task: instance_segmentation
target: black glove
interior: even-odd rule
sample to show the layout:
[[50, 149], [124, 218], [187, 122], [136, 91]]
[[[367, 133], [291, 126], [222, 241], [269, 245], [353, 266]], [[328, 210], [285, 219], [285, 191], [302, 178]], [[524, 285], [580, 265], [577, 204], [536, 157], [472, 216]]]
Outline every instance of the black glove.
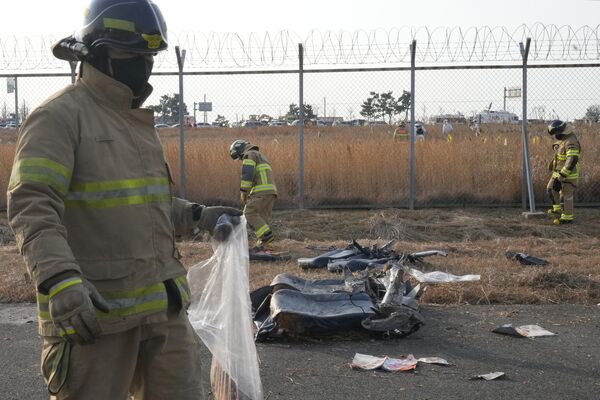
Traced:
[[[242, 211], [238, 209], [230, 207], [220, 206], [206, 207], [208, 206], [200, 206], [201, 210], [199, 217], [195, 208], [193, 211], [194, 213], [194, 220], [198, 220], [197, 229], [201, 231], [208, 231], [212, 236], [219, 217], [224, 214], [227, 214], [233, 217], [237, 217], [242, 215]], [[232, 224], [237, 225], [239, 222], [239, 218], [232, 218], [231, 220]], [[225, 240], [227, 237], [222, 237], [218, 240]], [[228, 237], [228, 234], [224, 235]]]
[[561, 181], [557, 178], [556, 177], [553, 181], [552, 185], [552, 189], [557, 192], [558, 192], [562, 189], [562, 185]]
[[92, 344], [101, 334], [101, 330], [100, 325], [96, 316], [96, 308], [101, 311], [107, 313], [110, 311], [110, 306], [99, 293], [93, 285], [80, 276], [71, 276], [56, 283], [49, 289], [49, 310], [51, 318], [54, 324], [59, 330], [61, 335], [70, 341], [80, 344]]

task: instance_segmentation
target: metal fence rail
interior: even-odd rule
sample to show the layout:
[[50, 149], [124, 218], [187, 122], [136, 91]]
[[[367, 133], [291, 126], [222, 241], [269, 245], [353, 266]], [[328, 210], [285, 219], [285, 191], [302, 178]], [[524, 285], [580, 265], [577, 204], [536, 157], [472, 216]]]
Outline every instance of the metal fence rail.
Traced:
[[[528, 58], [526, 37], [522, 43], [522, 61], [452, 65], [435, 65], [431, 47], [422, 50], [416, 40], [405, 50], [413, 56], [411, 65], [375, 66], [328, 65], [327, 69], [305, 64], [309, 52], [301, 42], [297, 49], [297, 65], [286, 68], [187, 70], [185, 51], [180, 55], [179, 71], [156, 70], [151, 80], [155, 90], [145, 105], [156, 106], [185, 92], [184, 102], [178, 102], [184, 113], [174, 109], [157, 114], [157, 123], [179, 124], [179, 129], [165, 130], [163, 137], [167, 157], [178, 179], [178, 191], [197, 201], [231, 203], [236, 197], [238, 166], [227, 159], [227, 145], [237, 137], [246, 137], [260, 145], [274, 164], [282, 207], [424, 207], [481, 205], [485, 206], [522, 204], [533, 211], [546, 201], [545, 186], [550, 174], [545, 168], [552, 155], [552, 140], [545, 132], [548, 121], [558, 118], [569, 121], [582, 143], [582, 176], [576, 195], [576, 202], [600, 205], [600, 166], [595, 165], [595, 155], [600, 149], [600, 56], [592, 54], [589, 31], [573, 31], [587, 38], [585, 50], [574, 63], [574, 53], [558, 55], [551, 51], [542, 59], [541, 32], [533, 43]], [[70, 83], [75, 76], [67, 72], [53, 73], [11, 72], [0, 75], [14, 91], [0, 95], [0, 124], [20, 122], [47, 97]], [[387, 113], [374, 115], [365, 104], [388, 94], [397, 101], [406, 92], [405, 105]], [[193, 128], [199, 122], [214, 123], [210, 128]], [[425, 129], [424, 139], [417, 135], [417, 122]], [[420, 65], [424, 51], [428, 52], [430, 59]], [[10, 138], [10, 129], [4, 129], [2, 139]], [[0, 181], [5, 187], [8, 179], [5, 172]], [[568, 43], [577, 40], [577, 35], [571, 35]]]

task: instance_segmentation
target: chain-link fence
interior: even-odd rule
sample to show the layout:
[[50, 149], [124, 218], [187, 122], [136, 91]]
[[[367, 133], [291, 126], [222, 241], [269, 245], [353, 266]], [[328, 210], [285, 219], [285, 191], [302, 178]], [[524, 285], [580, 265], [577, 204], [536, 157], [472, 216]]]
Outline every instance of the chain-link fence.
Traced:
[[[279, 191], [278, 207], [409, 207], [525, 204], [528, 192], [524, 163], [523, 108], [525, 100], [531, 185], [537, 206], [547, 202], [545, 187], [550, 174], [546, 166], [553, 156], [552, 139], [546, 132], [547, 123], [554, 119], [567, 120], [582, 144], [581, 175], [575, 202], [596, 205], [600, 203], [600, 167], [595, 162], [600, 140], [600, 65], [586, 52], [580, 63], [560, 64], [555, 60], [533, 63], [527, 67], [527, 86], [523, 86], [523, 66], [512, 59], [501, 64], [472, 63], [437, 65], [443, 61], [424, 60], [417, 47], [415, 66], [363, 66], [336, 64], [319, 69], [313, 65], [291, 66], [227, 68], [206, 70], [183, 68], [185, 128], [178, 127], [179, 73], [159, 68], [150, 80], [155, 90], [145, 105], [156, 107], [156, 122], [174, 178], [180, 182], [180, 143], [183, 138], [185, 158], [185, 188], [177, 187], [190, 199], [206, 203], [236, 204], [240, 165], [229, 158], [228, 146], [236, 138], [245, 138], [258, 145], [272, 162]], [[9, 93], [0, 94], [1, 183], [6, 189], [17, 131], [12, 128], [46, 98], [71, 82], [71, 73], [24, 74], [12, 71], [0, 76], [6, 80]], [[319, 54], [312, 48], [302, 50], [314, 58]], [[300, 97], [304, 104], [304, 110], [299, 109]], [[411, 92], [412, 72], [415, 90]]]

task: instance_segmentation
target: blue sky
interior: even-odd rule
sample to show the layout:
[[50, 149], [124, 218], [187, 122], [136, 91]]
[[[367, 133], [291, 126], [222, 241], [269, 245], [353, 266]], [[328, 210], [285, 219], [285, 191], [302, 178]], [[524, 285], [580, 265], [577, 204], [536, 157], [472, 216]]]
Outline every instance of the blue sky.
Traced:
[[[382, 28], [387, 29], [403, 26], [457, 26], [466, 27], [482, 25], [516, 27], [520, 25], [536, 23], [579, 26], [586, 25], [597, 26], [600, 22], [600, 1], [588, 0], [505, 0], [501, 2], [480, 0], [423, 0], [417, 1], [389, 0], [328, 0], [305, 0], [298, 2], [270, 0], [256, 1], [238, 0], [234, 1], [156, 0], [166, 17], [170, 30], [174, 32], [191, 30], [209, 32], [252, 32], [290, 30], [303, 34], [312, 29], [323, 30], [349, 30]], [[21, 0], [17, 1], [3, 1], [2, 14], [14, 18], [4, 18], [0, 27], [0, 35], [13, 34], [23, 35], [56, 34], [69, 34], [79, 25], [84, 7], [88, 4], [88, 0], [59, 0], [47, 1]]]

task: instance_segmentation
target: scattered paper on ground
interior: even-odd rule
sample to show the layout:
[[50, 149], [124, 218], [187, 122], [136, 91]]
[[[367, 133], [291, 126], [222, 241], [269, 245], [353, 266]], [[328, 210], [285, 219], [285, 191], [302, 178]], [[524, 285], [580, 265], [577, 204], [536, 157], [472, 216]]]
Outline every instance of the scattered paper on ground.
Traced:
[[480, 280], [480, 275], [467, 275], [459, 276], [439, 271], [424, 273], [411, 267], [409, 274], [411, 275], [420, 282], [425, 283], [444, 283], [455, 282], [476, 281]]
[[473, 379], [483, 379], [487, 381], [492, 380], [505, 376], [505, 373], [503, 372], [495, 372], [486, 374], [480, 375], [478, 375], [472, 378]]
[[514, 328], [517, 332], [526, 337], [532, 338], [535, 337], [552, 336], [556, 334], [545, 329], [537, 325], [525, 325]]
[[450, 365], [448, 361], [442, 358], [438, 357], [423, 357], [416, 360], [421, 363], [433, 364], [442, 365], [446, 365], [446, 366]]
[[374, 370], [380, 368], [386, 371], [392, 372], [401, 371], [407, 371], [415, 369], [418, 363], [418, 362], [430, 364], [446, 365], [450, 365], [445, 359], [438, 357], [428, 357], [416, 358], [411, 354], [397, 358], [387, 357], [388, 356], [380, 357], [358, 353], [356, 353], [352, 361], [351, 366], [353, 369]]
[[382, 366], [382, 369], [391, 372], [402, 371], [406, 371], [411, 370], [416, 368], [417, 364], [417, 360], [411, 353], [407, 356], [403, 356], [400, 358], [392, 358], [386, 357], [385, 361]]
[[505, 324], [498, 328], [496, 328], [491, 332], [519, 337], [535, 338], [536, 337], [552, 336], [557, 335], [537, 325], [525, 325], [517, 327], [513, 327], [512, 324]]
[[356, 353], [352, 361], [351, 367], [355, 369], [372, 370], [380, 368], [385, 362], [387, 357], [378, 357], [357, 353]]

